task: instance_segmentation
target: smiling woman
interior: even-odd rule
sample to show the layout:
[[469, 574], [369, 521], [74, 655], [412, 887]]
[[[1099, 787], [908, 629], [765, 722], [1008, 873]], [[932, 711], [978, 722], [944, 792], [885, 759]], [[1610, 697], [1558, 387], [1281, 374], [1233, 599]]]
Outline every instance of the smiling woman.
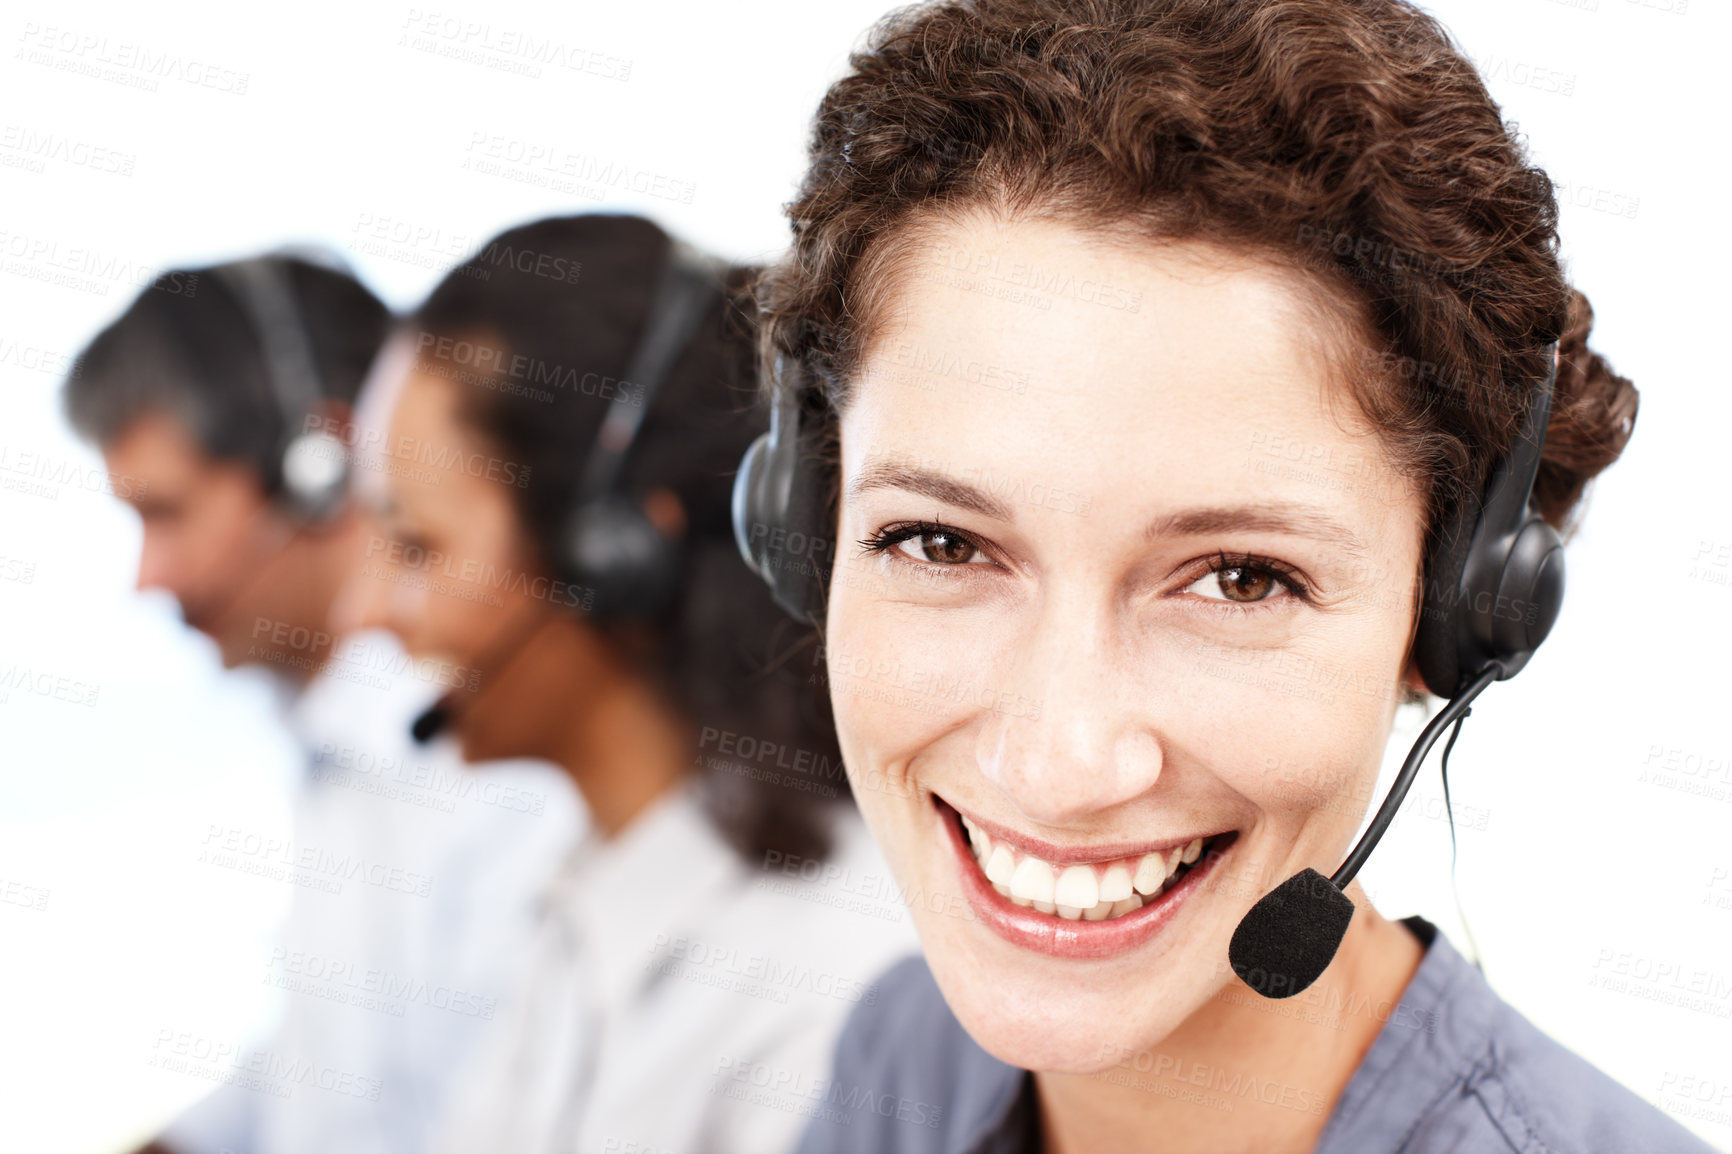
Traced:
[[[1307, 480], [1244, 474], [1244, 429], [1269, 422], [1341, 456], [1364, 451], [1369, 429], [1341, 429], [1329, 410], [1327, 368], [1282, 300], [1281, 278], [1192, 248], [1094, 249], [1086, 233], [1055, 224], [968, 228], [968, 245], [1044, 262], [1064, 259], [1140, 292], [1149, 317], [1128, 332], [1107, 312], [1066, 301], [1017, 328], [996, 328], [992, 305], [945, 287], [910, 286], [893, 324], [907, 339], [988, 346], [1044, 383], [1039, 395], [982, 406], [963, 393], [912, 389], [881, 379], [870, 350], [842, 424], [842, 476], [863, 476], [883, 452], [1026, 476], [1062, 460], [1067, 483], [1092, 499], [1088, 517], [1006, 503], [993, 510], [955, 502], [920, 486], [849, 485], [841, 505], [841, 539], [866, 541], [838, 562], [851, 571], [830, 599], [831, 646], [848, 652], [893, 649], [897, 661], [961, 681], [971, 666], [1043, 703], [1039, 719], [938, 710], [909, 726], [898, 705], [841, 692], [836, 707], [870, 738], [859, 753], [889, 773], [920, 773], [932, 794], [992, 836], [987, 879], [1006, 890], [982, 910], [1010, 942], [1059, 956], [1119, 957], [1166, 925], [1175, 904], [1158, 885], [1219, 867], [1230, 850], [1282, 879], [1349, 836], [1358, 814], [1335, 811], [1323, 822], [1262, 768], [1276, 758], [1333, 770], [1326, 788], [1346, 789], [1362, 766], [1375, 772], [1395, 703], [1411, 608], [1377, 595], [1380, 575], [1419, 568], [1421, 497], [1388, 504], [1374, 487], [1319, 491]], [[1267, 683], [1308, 660], [1367, 671], [1391, 691], [1343, 698], [1321, 727], [1314, 696], [1271, 691]], [[974, 876], [923, 830], [919, 835], [948, 889]], [[1250, 681], [1205, 677], [1208, 661], [1255, 655]], [[1172, 932], [1213, 936], [1237, 919], [1236, 905], [1211, 903], [1224, 928], [1191, 918]], [[1014, 912], [1027, 906], [1104, 923], [1092, 931]], [[1102, 1009], [1117, 996], [1103, 987], [1066, 987], [1065, 995]], [[1201, 839], [1224, 844], [1198, 871], [1180, 858]], [[1162, 984], [1215, 982], [1216, 975], [1182, 966]], [[1142, 864], [1157, 853], [1168, 860], [1160, 878]], [[1148, 959], [1123, 959], [1148, 981]], [[931, 826], [929, 802], [912, 820]], [[1102, 888], [1118, 907], [1099, 910]]]
[[[1352, 922], [1302, 1014], [1245, 993], [1227, 960], [1229, 939], [1258, 899], [1300, 871], [1334, 869], [1363, 818], [1399, 705], [1484, 684], [1417, 645], [1464, 515], [1469, 526], [1532, 414], [1544, 435], [1532, 507], [1565, 534], [1587, 481], [1619, 455], [1634, 426], [1636, 391], [1586, 348], [1592, 310], [1562, 279], [1551, 181], [1529, 162], [1472, 68], [1432, 19], [1399, 1], [953, 0], [892, 15], [820, 105], [790, 256], [760, 280], [764, 362], [773, 371], [778, 428], [745, 463], [734, 509], [742, 545], [785, 605], [823, 629], [840, 744], [864, 814], [904, 888], [960, 899], [915, 906], [925, 959], [892, 972], [878, 1006], [858, 1010], [840, 1047], [838, 1077], [940, 1106], [948, 1128], [934, 1135], [883, 1116], [812, 1125], [806, 1150], [1698, 1150], [1683, 1130], [1545, 1037], [1501, 1001], [1427, 922], [1386, 920], [1351, 883]], [[780, 546], [834, 533], [835, 551]], [[1528, 650], [1550, 624], [1528, 607]]]

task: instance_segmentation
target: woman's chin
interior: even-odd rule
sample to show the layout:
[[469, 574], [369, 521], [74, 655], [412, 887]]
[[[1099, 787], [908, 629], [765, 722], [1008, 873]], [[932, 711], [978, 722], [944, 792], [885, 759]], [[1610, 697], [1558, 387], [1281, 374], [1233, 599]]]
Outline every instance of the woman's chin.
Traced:
[[[1155, 1048], [1208, 1000], [1211, 990], [1189, 988], [1191, 983], [1151, 973], [1145, 982], [1101, 981], [1050, 973], [1046, 959], [1032, 960], [1031, 966], [1009, 966], [974, 955], [966, 946], [933, 948], [929, 943], [925, 951], [932, 973], [959, 1023], [980, 1046], [999, 1060], [1025, 1069], [1086, 1075], [1105, 1070], [1140, 1052]], [[1195, 972], [1208, 969], [1198, 962]]]
[[1021, 1068], [1045, 1072], [1087, 1075], [1106, 1070], [1137, 1054], [1157, 1048], [1188, 1015], [1181, 1006], [1165, 1007], [1156, 1002], [1127, 1013], [1126, 996], [1107, 997], [1101, 994], [1037, 995], [1030, 1000], [995, 997], [975, 978], [959, 975], [955, 999], [939, 980], [961, 1025], [982, 1048], [1002, 1061]]
[[499, 760], [505, 760], [521, 755], [509, 743], [483, 725], [465, 724], [459, 722], [455, 729], [461, 755], [466, 764], [473, 765]]

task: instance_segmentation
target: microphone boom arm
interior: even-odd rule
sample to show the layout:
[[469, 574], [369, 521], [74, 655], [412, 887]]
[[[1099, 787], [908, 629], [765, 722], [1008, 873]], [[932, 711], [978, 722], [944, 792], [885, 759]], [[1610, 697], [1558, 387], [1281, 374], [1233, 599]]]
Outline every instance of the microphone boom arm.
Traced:
[[1424, 729], [1409, 753], [1388, 794], [1367, 828], [1339, 868], [1328, 880], [1339, 889], [1345, 889], [1367, 860], [1398, 811], [1430, 750], [1445, 729], [1467, 713], [1474, 699], [1503, 674], [1502, 666], [1493, 662], [1472, 683], [1452, 697]]
[[1327, 968], [1344, 939], [1356, 906], [1343, 892], [1370, 855], [1396, 815], [1429, 750], [1443, 731], [1466, 715], [1473, 700], [1506, 671], [1496, 662], [1486, 667], [1429, 722], [1410, 751], [1379, 809], [1339, 869], [1329, 878], [1308, 866], [1262, 897], [1241, 920], [1229, 944], [1229, 960], [1236, 975], [1257, 993], [1270, 998], [1288, 998], [1308, 988]]

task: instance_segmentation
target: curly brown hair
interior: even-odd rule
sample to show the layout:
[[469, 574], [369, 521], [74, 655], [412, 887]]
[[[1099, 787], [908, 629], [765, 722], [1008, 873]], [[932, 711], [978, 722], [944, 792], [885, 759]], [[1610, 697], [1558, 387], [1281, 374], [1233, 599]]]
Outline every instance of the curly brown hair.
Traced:
[[1353, 340], [1340, 372], [1398, 468], [1427, 491], [1427, 532], [1447, 524], [1465, 494], [1477, 494], [1517, 435], [1550, 341], [1560, 341], [1561, 362], [1534, 501], [1546, 520], [1568, 534], [1586, 482], [1618, 457], [1634, 427], [1638, 392], [1586, 346], [1593, 310], [1560, 271], [1553, 182], [1533, 164], [1472, 66], [1435, 19], [1398, 0], [947, 0], [891, 13], [824, 97], [816, 117], [807, 175], [788, 209], [795, 237], [790, 254], [758, 280], [763, 366], [791, 357], [812, 383], [804, 400], [828, 441], [897, 270], [923, 231], [969, 213], [1062, 220], [1085, 228], [1221, 245], [1295, 269]]

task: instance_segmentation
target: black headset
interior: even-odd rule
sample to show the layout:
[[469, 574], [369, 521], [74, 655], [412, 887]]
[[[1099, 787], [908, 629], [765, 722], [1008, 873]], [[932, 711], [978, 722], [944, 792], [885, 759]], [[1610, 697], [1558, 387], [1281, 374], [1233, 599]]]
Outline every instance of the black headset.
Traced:
[[278, 501], [297, 522], [310, 525], [331, 520], [343, 506], [348, 492], [349, 452], [338, 436], [322, 428], [308, 428], [308, 419], [326, 396], [305, 319], [289, 279], [285, 256], [265, 256], [214, 267], [211, 271], [224, 283], [246, 316], [259, 342], [269, 391], [282, 421], [282, 433], [273, 453], [270, 479]]
[[1440, 697], [1454, 698], [1487, 669], [1496, 666], [1501, 681], [1520, 671], [1551, 630], [1561, 607], [1564, 588], [1564, 552], [1559, 535], [1529, 504], [1552, 407], [1558, 364], [1556, 343], [1546, 349], [1547, 376], [1536, 382], [1524, 426], [1509, 453], [1495, 464], [1482, 500], [1462, 500], [1450, 524], [1435, 536], [1426, 561], [1420, 623], [1414, 644], [1416, 661], [1427, 686]]
[[808, 423], [804, 406], [823, 402], [816, 389], [805, 387], [797, 361], [778, 356], [772, 386], [770, 428], [748, 447], [735, 478], [730, 505], [736, 543], [746, 564], [769, 584], [774, 599], [787, 613], [808, 624], [821, 627], [834, 548], [833, 534], [825, 520], [829, 516], [827, 470], [833, 466], [815, 429], [820, 412]]
[[[1422, 573], [1421, 608], [1413, 655], [1429, 690], [1449, 701], [1422, 731], [1380, 808], [1339, 869], [1328, 878], [1308, 867], [1259, 900], [1241, 922], [1232, 939], [1229, 961], [1242, 981], [1267, 998], [1289, 997], [1308, 987], [1328, 967], [1355, 911], [1344, 892], [1392, 821], [1430, 748], [1446, 728], [1459, 724], [1483, 689], [1520, 671], [1549, 633], [1558, 615], [1564, 591], [1564, 553], [1559, 535], [1529, 504], [1552, 406], [1559, 357], [1555, 341], [1546, 348], [1547, 373], [1534, 383], [1523, 428], [1511, 450], [1495, 464], [1483, 494], [1463, 497], [1452, 520], [1431, 536]], [[731, 502], [736, 542], [747, 564], [768, 583], [778, 604], [805, 623], [822, 624], [833, 546], [826, 478], [835, 465], [816, 431], [824, 402], [817, 390], [803, 386], [793, 361], [782, 357], [776, 364], [770, 429], [749, 447], [736, 476]]]
[[635, 403], [614, 402], [602, 420], [584, 466], [583, 476], [563, 531], [557, 560], [577, 584], [590, 592], [588, 616], [611, 620], [653, 616], [663, 610], [679, 588], [681, 545], [654, 526], [639, 500], [617, 490], [625, 461], [661, 384], [691, 343], [712, 304], [722, 296], [718, 264], [678, 241], [672, 243], [640, 336], [622, 380], [638, 388]]
[[[639, 499], [618, 490], [624, 462], [644, 423], [658, 389], [692, 343], [705, 316], [722, 294], [722, 265], [689, 246], [673, 240], [657, 282], [647, 316], [622, 381], [638, 387], [634, 404], [617, 399], [603, 418], [591, 447], [552, 561], [586, 593], [584, 614], [593, 619], [611, 621], [650, 619], [664, 613], [680, 591], [683, 549], [680, 541], [663, 533], [650, 519]], [[450, 690], [413, 720], [410, 733], [417, 742], [427, 743], [449, 726], [465, 704], [458, 690]], [[525, 647], [544, 621], [538, 618], [496, 637], [475, 665], [496, 674]]]

